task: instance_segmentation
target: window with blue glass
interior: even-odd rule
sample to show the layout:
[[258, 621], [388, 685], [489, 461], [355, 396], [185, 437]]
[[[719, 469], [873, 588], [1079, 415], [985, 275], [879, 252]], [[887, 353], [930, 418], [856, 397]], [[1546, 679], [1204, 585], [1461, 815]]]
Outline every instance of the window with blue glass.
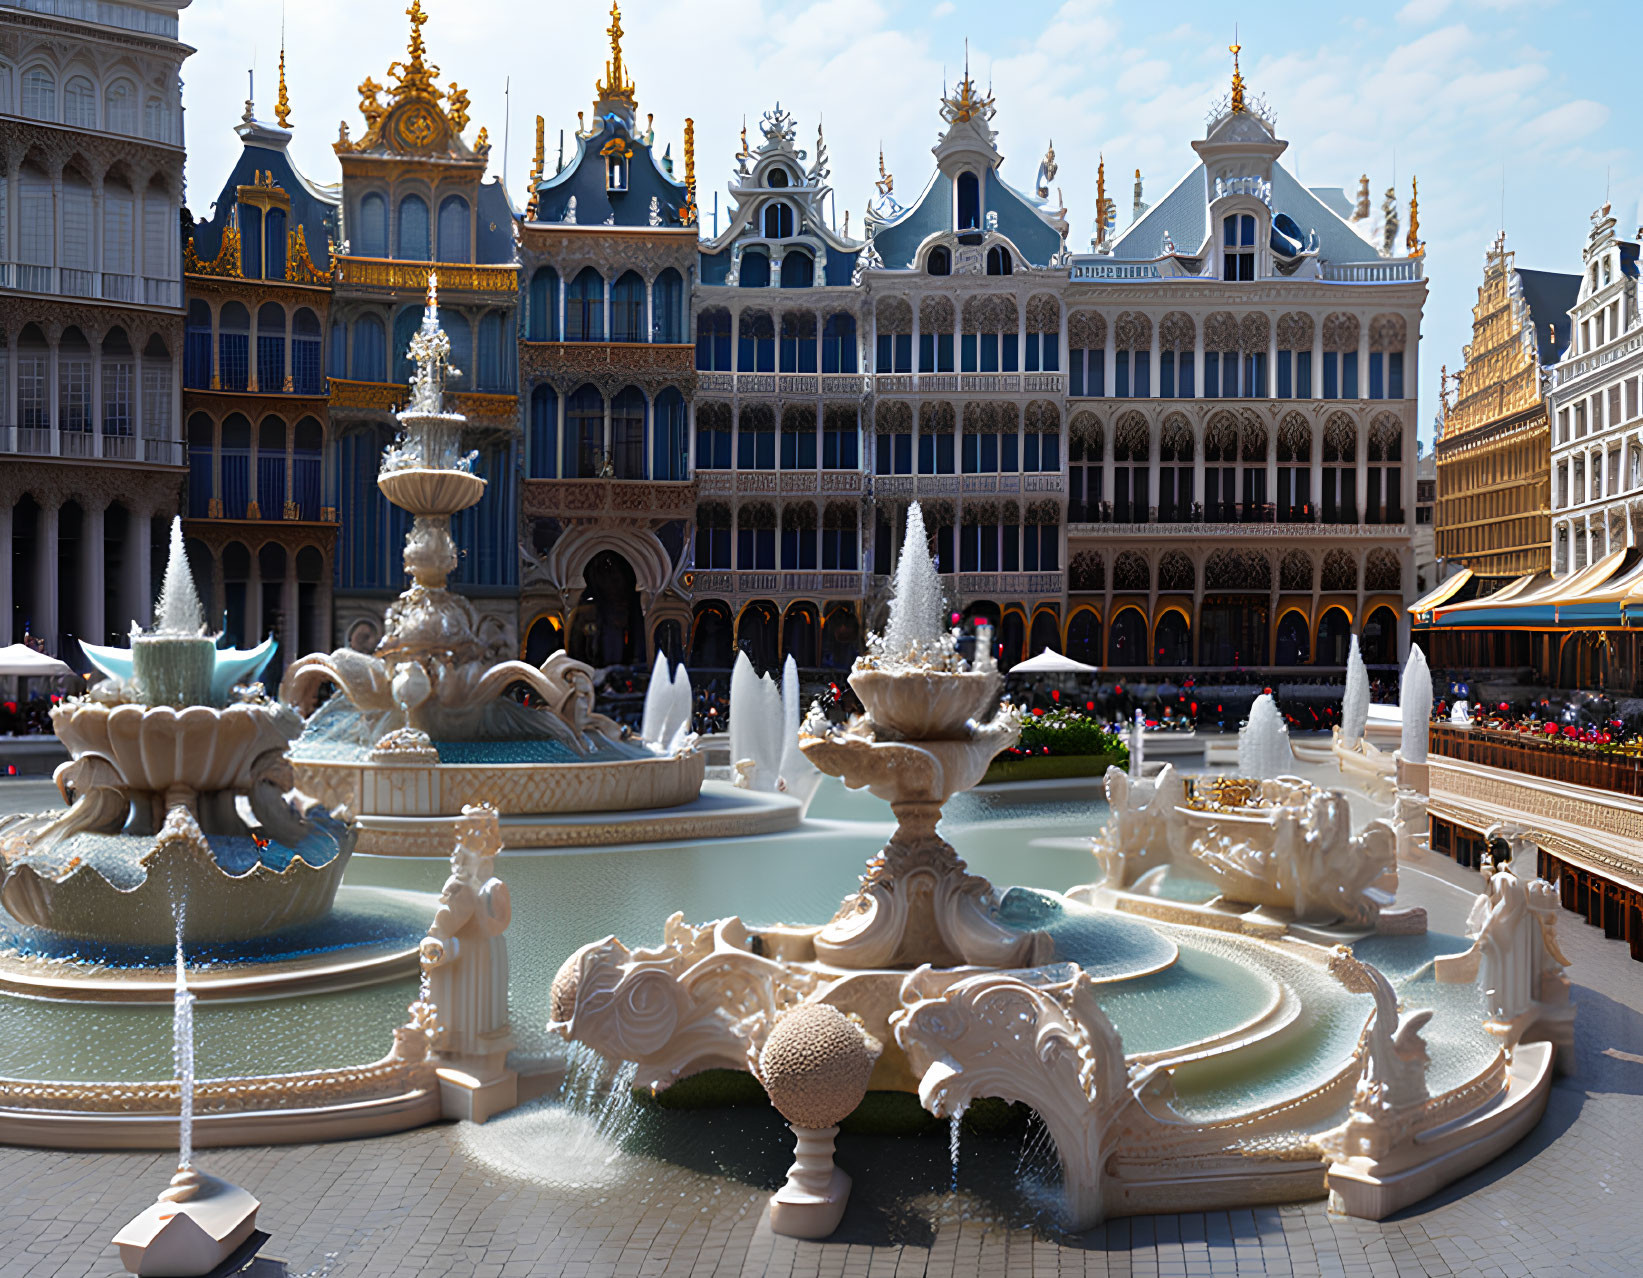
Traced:
[[737, 370], [741, 372], [774, 372], [776, 368], [775, 331], [773, 320], [769, 313], [762, 311], [743, 311], [739, 317]]
[[189, 302], [185, 330], [183, 370], [185, 387], [197, 389], [209, 389], [211, 381], [212, 331], [210, 308], [204, 300], [196, 298]]
[[464, 263], [471, 260], [470, 210], [467, 200], [458, 195], [450, 195], [440, 202], [437, 231], [438, 260], [442, 262]]
[[[392, 381], [406, 385], [414, 372], [414, 366], [410, 356], [410, 345], [419, 328], [424, 307], [420, 305], [408, 305], [401, 308], [394, 320], [391, 347]], [[454, 351], [450, 361], [455, 364]]]
[[817, 463], [817, 413], [810, 405], [789, 405], [784, 409], [781, 426], [780, 463], [782, 470], [815, 470]]
[[782, 255], [780, 274], [780, 286], [785, 289], [813, 287], [815, 279], [815, 266], [813, 257], [807, 252], [796, 249], [790, 249]]
[[952, 332], [943, 332], [935, 333], [925, 332], [920, 334], [919, 349], [919, 372], [952, 372], [954, 368], [954, 341]]
[[220, 457], [220, 475], [222, 510], [224, 516], [231, 519], [243, 519], [247, 517], [250, 494], [250, 478], [251, 428], [249, 420], [239, 413], [227, 418], [222, 425]]
[[912, 359], [913, 345], [911, 332], [895, 334], [882, 332], [877, 335], [876, 354], [876, 371], [880, 373], [907, 373], [912, 371]]
[[379, 316], [367, 313], [353, 323], [352, 377], [356, 380], [381, 383], [387, 380], [386, 357], [387, 342], [384, 324]]
[[316, 522], [321, 517], [323, 502], [322, 488], [324, 431], [320, 422], [311, 416], [298, 421], [293, 434], [292, 463], [292, 499], [296, 504], [300, 519]]
[[263, 236], [262, 211], [257, 207], [243, 203], [238, 206], [238, 214], [241, 239], [241, 268], [243, 277], [249, 279], [259, 279], [263, 277]]
[[818, 544], [815, 507], [807, 502], [789, 504], [782, 509], [781, 568], [790, 571], [814, 571], [818, 561]]
[[634, 480], [645, 479], [645, 432], [647, 404], [644, 395], [638, 388], [630, 386], [620, 391], [611, 402], [611, 468], [615, 478]]
[[825, 571], [856, 571], [858, 563], [858, 540], [855, 508], [846, 502], [831, 502], [824, 510], [822, 520], [821, 568]]
[[966, 171], [958, 176], [956, 187], [956, 228], [961, 231], [981, 228], [981, 208], [980, 185], [976, 173]]
[[737, 554], [736, 567], [742, 571], [772, 570], [776, 569], [776, 533], [774, 511], [763, 503], [743, 507], [737, 513]]
[[669, 267], [658, 276], [653, 286], [652, 340], [660, 343], [679, 344], [686, 341], [684, 314], [684, 290], [682, 278], [676, 269]]
[[653, 408], [651, 478], [660, 481], [681, 481], [687, 478], [687, 449], [688, 437], [687, 408], [681, 392], [672, 386], [660, 391]]
[[528, 295], [527, 341], [559, 341], [558, 276], [552, 268], [544, 266], [537, 269], [532, 275]]
[[504, 317], [500, 311], [491, 311], [482, 316], [479, 324], [476, 377], [476, 389], [493, 392], [506, 390], [503, 372], [503, 341]]
[[814, 312], [788, 312], [782, 316], [780, 340], [780, 371], [785, 372], [813, 373], [817, 371], [816, 320]]
[[794, 232], [794, 219], [792, 207], [782, 201], [773, 201], [765, 206], [762, 217], [763, 233], [765, 239], [784, 239], [792, 236]]
[[218, 324], [218, 364], [220, 388], [226, 390], [245, 391], [249, 384], [250, 314], [245, 306], [237, 301], [229, 301], [221, 307]]
[[257, 502], [260, 516], [265, 519], [279, 519], [284, 517], [287, 475], [287, 438], [286, 423], [271, 417], [263, 420], [257, 431]]
[[696, 369], [707, 371], [733, 371], [731, 319], [728, 311], [722, 308], [709, 308], [697, 315]]
[[739, 281], [740, 287], [753, 288], [767, 288], [770, 283], [770, 260], [767, 253], [760, 251], [749, 251], [743, 253], [740, 263]]
[[623, 343], [636, 343], [648, 340], [646, 320], [646, 292], [644, 282], [636, 272], [628, 271], [618, 278], [611, 290], [611, 341]]
[[331, 376], [339, 378], [347, 378], [347, 327], [344, 321], [338, 319], [332, 321], [330, 332], [331, 337], [329, 356]]
[[281, 392], [284, 388], [285, 376], [285, 312], [278, 303], [268, 302], [259, 307], [257, 318], [257, 385], [261, 391], [269, 393]]
[[427, 203], [418, 195], [407, 195], [400, 200], [398, 208], [397, 247], [396, 257], [402, 260], [419, 261], [429, 260], [429, 212]]
[[544, 383], [534, 387], [531, 392], [529, 424], [530, 432], [527, 444], [527, 473], [530, 478], [555, 478], [558, 458], [558, 397], [551, 386]]
[[732, 421], [730, 405], [723, 403], [704, 403], [697, 406], [696, 417], [696, 465], [698, 469], [730, 469], [732, 460]]
[[1231, 281], [1251, 281], [1255, 279], [1256, 218], [1249, 214], [1233, 214], [1223, 218], [1223, 279]]
[[287, 219], [285, 211], [279, 208], [270, 208], [265, 217], [265, 243], [264, 278], [272, 280], [282, 280], [286, 279], [287, 233]]
[[827, 404], [823, 410], [822, 465], [824, 469], [853, 470], [859, 468], [859, 431], [857, 409], [851, 404]]
[[699, 570], [729, 570], [732, 566], [732, 545], [731, 516], [729, 508], [717, 502], [698, 506], [696, 516], [695, 566]]
[[210, 503], [215, 494], [216, 454], [215, 425], [205, 414], [195, 414], [188, 420], [187, 435], [189, 470], [188, 513], [191, 518], [206, 518], [210, 511]]
[[321, 355], [321, 336], [319, 319], [311, 308], [303, 307], [298, 309], [292, 318], [292, 365], [291, 372], [293, 392], [303, 395], [325, 394]]
[[773, 407], [767, 404], [755, 404], [742, 406], [738, 419], [737, 442], [737, 468], [744, 470], [774, 470], [776, 463], [776, 425]]
[[567, 399], [562, 475], [567, 478], [590, 478], [599, 476], [604, 460], [604, 428], [605, 406], [599, 390], [590, 384], [583, 384]]
[[572, 342], [597, 342], [605, 340], [604, 309], [604, 280], [593, 267], [585, 267], [573, 280], [567, 292], [565, 314], [566, 340]]
[[388, 213], [387, 202], [383, 195], [374, 192], [363, 195], [359, 207], [359, 225], [353, 251], [364, 257], [384, 258], [388, 257]]
[[[821, 372], [826, 373], [855, 373], [857, 369], [857, 336], [855, 316], [837, 313], [828, 316], [823, 326], [822, 341]], [[949, 368], [951, 355], [949, 346]]]

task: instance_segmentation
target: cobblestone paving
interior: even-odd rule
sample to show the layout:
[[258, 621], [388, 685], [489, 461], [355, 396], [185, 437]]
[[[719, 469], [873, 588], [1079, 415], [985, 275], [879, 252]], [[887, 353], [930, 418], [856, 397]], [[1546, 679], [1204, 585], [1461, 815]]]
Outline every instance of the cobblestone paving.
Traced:
[[[617, 1187], [567, 1189], [512, 1177], [468, 1156], [474, 1132], [449, 1125], [361, 1143], [206, 1151], [202, 1164], [261, 1196], [261, 1220], [286, 1268], [263, 1264], [258, 1278], [305, 1275], [309, 1278], [525, 1278], [529, 1276], [793, 1276], [1110, 1275], [1132, 1278], [1197, 1278], [1210, 1275], [1332, 1276], [1637, 1274], [1643, 1269], [1643, 966], [1570, 914], [1560, 929], [1576, 980], [1578, 1071], [1559, 1080], [1538, 1131], [1490, 1167], [1391, 1221], [1379, 1224], [1331, 1218], [1321, 1202], [1276, 1208], [1126, 1219], [1072, 1239], [1004, 1225], [985, 1201], [945, 1195], [946, 1141], [840, 1141], [839, 1161], [856, 1176], [856, 1193], [836, 1241], [808, 1244], [772, 1236], [762, 1218], [766, 1195], [781, 1179], [791, 1148], [755, 1125], [722, 1137], [720, 1150], [744, 1146], [738, 1175], [711, 1174], [708, 1153], [688, 1145]], [[0, 1148], [0, 1278], [70, 1278], [121, 1272], [107, 1238], [150, 1199], [172, 1169], [165, 1155], [63, 1153]], [[1441, 896], [1448, 888], [1406, 874], [1408, 897]], [[928, 1181], [926, 1195], [874, 1191], [909, 1179]]]

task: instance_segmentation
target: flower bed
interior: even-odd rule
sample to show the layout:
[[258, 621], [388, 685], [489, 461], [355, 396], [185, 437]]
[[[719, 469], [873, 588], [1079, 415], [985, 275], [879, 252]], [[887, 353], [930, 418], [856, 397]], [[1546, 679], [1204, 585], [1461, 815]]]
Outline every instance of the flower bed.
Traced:
[[983, 779], [983, 784], [1015, 781], [1103, 775], [1108, 766], [1128, 767], [1129, 751], [1124, 741], [1096, 720], [1071, 709], [1059, 707], [1050, 711], [1036, 710], [1024, 717], [1018, 744], [995, 757]]

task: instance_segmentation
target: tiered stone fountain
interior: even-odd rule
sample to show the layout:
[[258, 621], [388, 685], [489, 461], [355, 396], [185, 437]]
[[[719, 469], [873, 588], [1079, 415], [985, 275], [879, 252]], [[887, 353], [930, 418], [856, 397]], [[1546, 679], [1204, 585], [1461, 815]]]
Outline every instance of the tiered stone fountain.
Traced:
[[[411, 585], [386, 611], [383, 637], [373, 654], [345, 648], [302, 657], [285, 673], [280, 696], [310, 716], [291, 753], [300, 783], [334, 805], [346, 803], [359, 820], [361, 852], [444, 856], [455, 821], [466, 806], [489, 802], [503, 814], [502, 835], [509, 846], [585, 845], [655, 838], [767, 832], [797, 823], [797, 805], [777, 800], [735, 800], [697, 806], [707, 759], [688, 731], [654, 743], [639, 739], [595, 710], [594, 670], [560, 650], [537, 667], [513, 658], [484, 636], [474, 605], [447, 586], [459, 558], [450, 530], [451, 516], [478, 503], [487, 485], [460, 449], [465, 417], [444, 410], [450, 339], [438, 326], [436, 278], [430, 274], [427, 308], [409, 351], [416, 366], [408, 409], [399, 414], [401, 435], [383, 459], [377, 485], [390, 502], [414, 515], [403, 554]], [[315, 708], [320, 691], [329, 683], [341, 691]], [[512, 695], [522, 688], [531, 699], [527, 706]]]
[[[1250, 1205], [1333, 1194], [1340, 1211], [1384, 1215], [1469, 1171], [1529, 1129], [1545, 1104], [1552, 1056], [1540, 1003], [1486, 1026], [1476, 998], [1449, 996], [1426, 980], [1444, 1031], [1430, 1089], [1423, 1016], [1401, 1017], [1392, 981], [1338, 941], [1372, 942], [1388, 901], [1393, 837], [1385, 825], [1354, 835], [1342, 800], [1293, 781], [1237, 780], [1194, 797], [1168, 767], [1155, 779], [1108, 774], [1115, 811], [1101, 847], [1115, 878], [1074, 895], [997, 887], [970, 872], [937, 830], [943, 804], [1017, 736], [1017, 711], [997, 702], [1000, 680], [981, 642], [970, 662], [940, 625], [940, 594], [915, 505], [896, 577], [890, 622], [849, 678], [868, 711], [841, 728], [813, 711], [800, 734], [803, 753], [821, 770], [889, 801], [898, 828], [831, 920], [819, 926], [749, 926], [734, 916], [696, 927], [674, 914], [655, 948], [630, 949], [612, 936], [574, 952], [553, 980], [549, 1029], [635, 1066], [637, 1084], [659, 1090], [711, 1067], [749, 1071], [797, 1133], [798, 1157], [770, 1211], [774, 1230], [819, 1237], [838, 1226], [850, 1182], [830, 1167], [836, 1126], [868, 1088], [913, 1093], [932, 1114], [955, 1120], [979, 1097], [1021, 1102], [1038, 1112], [1060, 1155], [1067, 1224], [1085, 1229], [1109, 1215]], [[1158, 879], [1186, 865], [1208, 889], [1180, 897], [1127, 890], [1137, 876]], [[1542, 946], [1543, 987], [1555, 998], [1555, 946]], [[1428, 967], [1416, 961], [1396, 973], [1406, 992]]]
[[221, 649], [205, 631], [202, 609], [189, 574], [179, 521], [173, 524], [169, 559], [153, 632], [134, 631], [129, 650], [83, 645], [88, 657], [108, 677], [85, 696], [68, 700], [52, 710], [53, 727], [72, 756], [54, 775], [68, 812], [10, 819], [0, 830], [5, 875], [0, 898], [14, 919], [50, 934], [103, 945], [145, 947], [167, 954], [176, 937], [181, 902], [183, 938], [192, 943], [243, 941], [313, 922], [329, 913], [352, 847], [352, 831], [294, 786], [286, 748], [302, 727], [297, 715], [265, 695], [255, 678], [275, 651], [272, 639], [249, 651]]

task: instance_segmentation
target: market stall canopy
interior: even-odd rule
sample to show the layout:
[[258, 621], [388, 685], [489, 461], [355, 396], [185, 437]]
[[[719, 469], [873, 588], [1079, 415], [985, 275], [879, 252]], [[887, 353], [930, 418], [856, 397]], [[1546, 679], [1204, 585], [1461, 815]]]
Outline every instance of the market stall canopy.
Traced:
[[75, 676], [75, 671], [65, 663], [47, 654], [38, 651], [22, 643], [15, 643], [0, 649], [0, 675], [36, 677], [47, 676]]
[[1047, 649], [1011, 667], [1009, 673], [1014, 674], [1043, 674], [1066, 673], [1070, 674], [1097, 673], [1099, 668], [1075, 660], [1053, 650]]

